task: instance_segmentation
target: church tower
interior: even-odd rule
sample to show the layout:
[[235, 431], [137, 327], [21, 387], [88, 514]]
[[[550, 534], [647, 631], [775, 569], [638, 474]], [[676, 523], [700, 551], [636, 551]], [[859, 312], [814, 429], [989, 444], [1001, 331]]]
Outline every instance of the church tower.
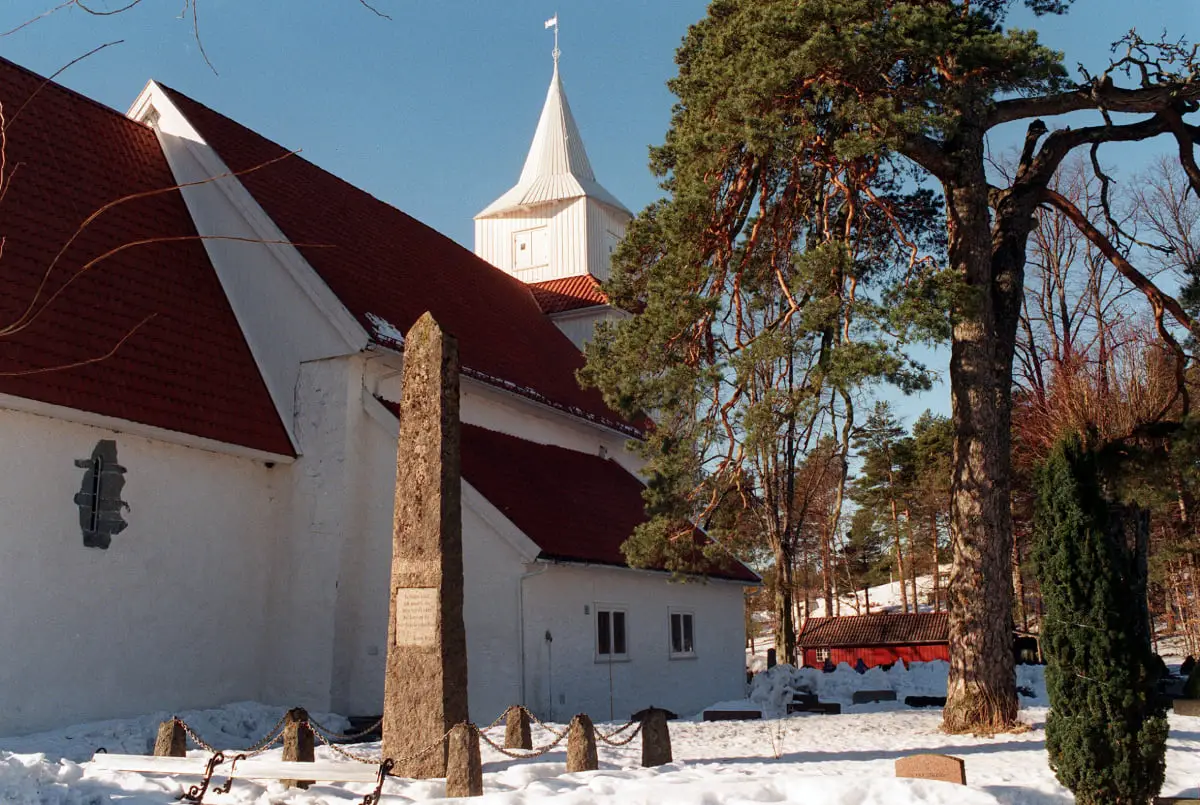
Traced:
[[561, 82], [557, 45], [554, 52], [554, 70], [544, 105], [521, 175], [516, 185], [475, 216], [475, 254], [530, 285], [542, 309], [579, 348], [589, 339], [596, 322], [616, 315], [598, 284], [609, 278], [612, 253], [633, 216], [621, 202], [597, 182]]

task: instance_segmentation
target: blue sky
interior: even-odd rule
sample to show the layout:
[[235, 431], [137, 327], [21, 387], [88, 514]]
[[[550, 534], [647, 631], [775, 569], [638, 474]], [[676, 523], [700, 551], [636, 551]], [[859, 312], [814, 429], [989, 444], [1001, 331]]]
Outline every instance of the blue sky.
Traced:
[[[67, 9], [0, 40], [0, 55], [46, 75], [103, 42], [124, 40], [67, 70], [60, 82], [123, 111], [150, 78], [157, 79], [242, 122], [470, 247], [473, 235], [471, 216], [515, 183], [550, 79], [553, 38], [542, 21], [559, 13], [563, 80], [599, 181], [636, 211], [657, 197], [656, 183], [646, 167], [647, 147], [662, 141], [673, 100], [664, 83], [674, 73], [674, 51], [689, 24], [703, 16], [707, 4], [698, 0], [421, 0], [376, 0], [375, 5], [393, 18], [381, 19], [354, 0], [198, 0], [201, 40], [218, 73], [207, 67], [197, 48], [190, 19], [178, 18], [183, 0], [148, 0], [125, 14], [103, 18]], [[1194, 0], [1079, 0], [1068, 17], [1036, 20], [1019, 13], [1012, 22], [1037, 25], [1047, 43], [1065, 52], [1067, 64], [1106, 65], [1109, 44], [1132, 26], [1151, 37], [1166, 29], [1178, 36], [1200, 32], [1200, 4]], [[0, 7], [0, 32], [55, 6], [60, 0], [5, 0]], [[899, 410], [910, 419], [926, 407], [948, 413], [948, 393], [941, 386], [924, 396], [896, 400]], [[1150, 146], [1110, 152], [1119, 176], [1130, 177], [1156, 153]], [[1021, 132], [1002, 132], [994, 146], [1009, 148]], [[928, 352], [930, 364], [944, 371], [945, 352]], [[120, 7], [126, 0], [90, 0], [94, 8]]]

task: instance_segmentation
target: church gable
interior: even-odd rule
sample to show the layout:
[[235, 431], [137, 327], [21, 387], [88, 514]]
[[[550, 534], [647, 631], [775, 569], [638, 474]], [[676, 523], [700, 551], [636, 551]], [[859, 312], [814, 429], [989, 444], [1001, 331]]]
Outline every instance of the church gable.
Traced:
[[120, 422], [131, 422], [275, 455], [294, 456], [294, 450], [202, 244], [152, 129], [0, 58], [0, 100], [6, 109], [20, 110], [7, 127], [8, 192], [0, 206], [0, 235], [6, 240], [0, 266], [0, 326], [5, 327], [0, 354], [0, 391], [6, 407], [86, 412]]

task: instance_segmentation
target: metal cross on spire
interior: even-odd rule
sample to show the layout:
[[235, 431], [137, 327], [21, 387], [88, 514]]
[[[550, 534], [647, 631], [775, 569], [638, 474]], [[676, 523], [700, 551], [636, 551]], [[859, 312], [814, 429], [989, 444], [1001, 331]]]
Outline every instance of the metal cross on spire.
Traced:
[[558, 40], [559, 26], [557, 12], [553, 17], [545, 21], [544, 27], [547, 29], [553, 27], [554, 31], [555, 43], [552, 53], [556, 69], [561, 53], [558, 46]]

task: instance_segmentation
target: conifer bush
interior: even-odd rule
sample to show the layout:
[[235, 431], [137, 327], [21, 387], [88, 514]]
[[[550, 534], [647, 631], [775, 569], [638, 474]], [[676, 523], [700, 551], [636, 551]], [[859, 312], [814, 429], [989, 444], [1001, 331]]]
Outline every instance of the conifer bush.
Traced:
[[1138, 616], [1136, 565], [1105, 496], [1095, 455], [1086, 450], [1077, 436], [1060, 441], [1039, 471], [1036, 481], [1035, 559], [1045, 604], [1042, 640], [1051, 710], [1046, 725], [1046, 743], [1051, 766], [1060, 782], [1074, 793], [1079, 805], [1146, 805], [1158, 792], [1164, 779], [1167, 720], [1156, 695], [1157, 676]]

